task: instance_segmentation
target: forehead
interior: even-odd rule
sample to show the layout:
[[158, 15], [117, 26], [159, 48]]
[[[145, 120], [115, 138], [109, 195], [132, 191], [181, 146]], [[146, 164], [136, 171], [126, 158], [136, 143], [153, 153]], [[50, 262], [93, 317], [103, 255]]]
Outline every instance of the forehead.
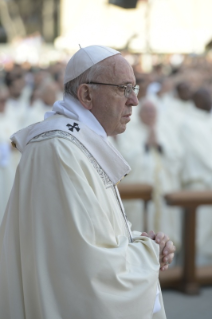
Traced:
[[119, 84], [130, 83], [135, 84], [135, 78], [133, 70], [129, 63], [120, 55], [116, 55], [103, 61], [103, 62], [105, 66], [104, 70], [105, 70], [101, 76], [104, 80], [111, 81], [113, 81], [110, 83], [115, 83]]

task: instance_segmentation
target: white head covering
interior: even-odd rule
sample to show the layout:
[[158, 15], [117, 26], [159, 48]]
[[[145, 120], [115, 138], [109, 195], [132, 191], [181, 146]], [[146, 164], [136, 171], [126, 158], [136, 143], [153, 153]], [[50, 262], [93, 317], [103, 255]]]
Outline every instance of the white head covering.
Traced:
[[88, 69], [99, 62], [104, 60], [109, 57], [119, 54], [120, 54], [120, 52], [108, 47], [104, 46], [93, 45], [84, 48], [80, 48], [80, 50], [75, 53], [69, 61], [66, 67], [64, 79], [64, 84], [74, 79], [83, 73]]

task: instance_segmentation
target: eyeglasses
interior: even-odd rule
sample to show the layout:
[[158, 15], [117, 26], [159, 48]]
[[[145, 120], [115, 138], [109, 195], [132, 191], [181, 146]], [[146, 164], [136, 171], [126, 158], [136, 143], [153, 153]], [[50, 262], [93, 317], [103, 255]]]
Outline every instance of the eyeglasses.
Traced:
[[124, 94], [126, 98], [129, 98], [133, 91], [134, 91], [135, 95], [137, 96], [139, 92], [139, 85], [132, 86], [132, 84], [122, 85], [111, 84], [107, 83], [93, 82], [88, 82], [87, 84], [105, 85], [113, 86], [123, 89], [124, 89]]

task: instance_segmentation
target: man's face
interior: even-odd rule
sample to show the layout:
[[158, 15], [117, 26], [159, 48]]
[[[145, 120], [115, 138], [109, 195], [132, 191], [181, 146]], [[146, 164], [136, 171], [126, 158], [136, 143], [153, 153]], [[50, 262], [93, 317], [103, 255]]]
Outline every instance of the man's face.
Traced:
[[191, 91], [189, 85], [187, 83], [183, 83], [182, 81], [182, 83], [178, 85], [178, 87], [177, 91], [180, 99], [184, 101], [186, 101], [190, 100], [191, 96]]
[[141, 109], [139, 113], [140, 120], [146, 125], [150, 127], [154, 127], [156, 125], [157, 117], [157, 113], [155, 105], [151, 102], [149, 101], [145, 101], [147, 102], [144, 102]]
[[47, 85], [46, 85], [45, 89], [41, 96], [41, 98], [46, 105], [51, 106], [53, 105], [57, 98], [58, 86], [57, 88], [56, 84], [52, 83]]
[[[92, 92], [92, 107], [91, 111], [103, 127], [105, 130], [108, 136], [113, 136], [120, 133], [124, 132], [126, 128], [126, 124], [130, 121], [130, 117], [132, 113], [132, 106], [135, 106], [139, 103], [134, 91], [127, 99], [124, 94], [124, 89], [119, 88], [111, 86], [98, 85]], [[121, 55], [117, 55], [103, 61], [105, 68], [104, 67], [105, 72], [95, 79], [92, 79], [93, 81], [98, 82], [122, 85], [130, 84], [135, 85], [135, 77], [133, 71], [131, 67], [125, 59]]]
[[18, 98], [20, 96], [23, 89], [25, 85], [25, 82], [23, 77], [22, 76], [18, 76], [20, 77], [15, 78], [12, 83], [12, 84], [9, 89], [10, 91], [11, 96], [14, 98]]

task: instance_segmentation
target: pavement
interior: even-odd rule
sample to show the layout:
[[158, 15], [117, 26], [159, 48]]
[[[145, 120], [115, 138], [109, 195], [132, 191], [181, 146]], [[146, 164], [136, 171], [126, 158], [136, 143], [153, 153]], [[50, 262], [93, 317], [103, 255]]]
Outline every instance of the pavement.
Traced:
[[199, 295], [193, 296], [186, 295], [180, 292], [172, 290], [163, 290], [163, 297], [165, 309], [166, 311], [167, 319], [212, 319], [212, 286], [208, 287], [202, 287]]

